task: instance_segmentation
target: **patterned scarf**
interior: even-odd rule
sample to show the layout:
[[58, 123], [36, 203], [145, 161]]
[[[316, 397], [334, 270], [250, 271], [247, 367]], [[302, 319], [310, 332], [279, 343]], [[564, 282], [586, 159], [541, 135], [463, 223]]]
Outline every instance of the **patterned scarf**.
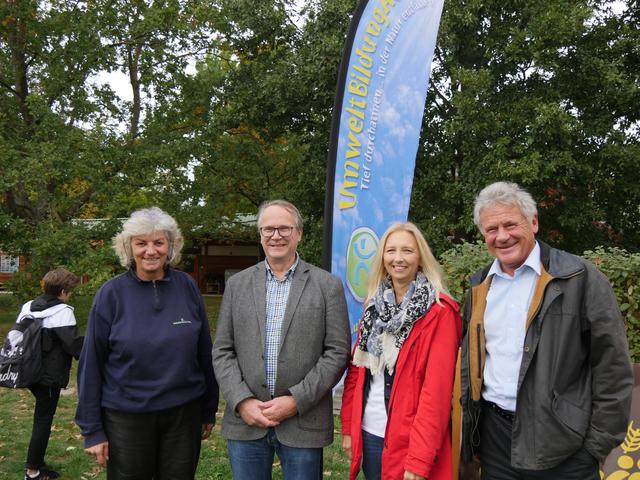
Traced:
[[381, 282], [376, 293], [368, 303], [363, 318], [360, 323], [360, 336], [357, 347], [354, 353], [353, 364], [359, 366], [369, 368], [374, 375], [382, 371], [385, 365], [389, 373], [393, 374], [400, 349], [411, 331], [414, 323], [425, 314], [435, 301], [435, 289], [422, 272], [418, 272], [416, 280], [412, 282], [401, 304], [397, 306], [391, 280], [387, 277]]

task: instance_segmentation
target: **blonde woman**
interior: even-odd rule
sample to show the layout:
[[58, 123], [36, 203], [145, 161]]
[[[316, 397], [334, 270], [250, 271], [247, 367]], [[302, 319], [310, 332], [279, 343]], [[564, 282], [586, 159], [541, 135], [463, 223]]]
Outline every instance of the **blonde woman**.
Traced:
[[450, 429], [450, 412], [456, 357], [461, 335], [461, 323], [458, 306], [447, 294], [442, 271], [421, 232], [412, 222], [392, 224], [382, 237], [370, 274], [364, 314], [359, 326], [359, 334], [345, 382], [341, 415], [344, 451], [351, 460], [350, 479], [355, 479], [361, 467], [367, 480], [424, 479], [452, 479]]

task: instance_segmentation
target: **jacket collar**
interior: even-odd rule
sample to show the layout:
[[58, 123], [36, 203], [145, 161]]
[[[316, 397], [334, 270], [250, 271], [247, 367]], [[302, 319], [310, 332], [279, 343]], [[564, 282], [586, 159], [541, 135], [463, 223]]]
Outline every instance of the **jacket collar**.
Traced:
[[56, 305], [63, 303], [57, 296], [53, 295], [46, 294], [42, 294], [35, 298], [31, 304], [31, 311], [34, 312], [39, 311], [43, 311]]
[[[550, 246], [541, 240], [537, 240], [540, 247], [540, 256], [541, 262], [545, 270], [554, 278], [566, 278], [575, 275], [585, 268], [578, 257], [562, 250], [557, 249]], [[470, 280], [471, 286], [476, 286], [485, 280], [490, 270], [493, 263], [491, 263], [474, 274]]]
[[[139, 278], [136, 273], [134, 267], [132, 267], [127, 270], [126, 275], [131, 279], [137, 282], [142, 283], [151, 283], [151, 280], [144, 280]], [[159, 282], [167, 282], [171, 280], [171, 273], [172, 269], [170, 267], [166, 267], [164, 271], [166, 273], [162, 279], [156, 280]]]
[[[282, 325], [281, 336], [281, 346], [293, 318], [294, 313], [301, 297], [302, 293], [309, 278], [310, 266], [298, 257], [295, 268], [291, 274], [293, 277]], [[267, 269], [266, 260], [255, 265], [253, 272], [253, 294], [255, 313], [262, 337], [262, 343], [264, 344], [266, 336], [266, 279]]]
[[584, 269], [584, 266], [578, 257], [567, 252], [553, 248], [541, 241], [538, 241], [541, 248], [541, 261], [544, 267], [553, 278], [565, 278], [570, 277], [578, 273]]
[[[296, 251], [295, 260], [291, 267], [287, 271], [285, 274], [284, 279], [288, 279], [289, 277], [293, 276], [298, 265], [300, 261], [300, 257]], [[267, 259], [263, 261], [268, 277], [277, 279], [277, 277], [269, 264]]]

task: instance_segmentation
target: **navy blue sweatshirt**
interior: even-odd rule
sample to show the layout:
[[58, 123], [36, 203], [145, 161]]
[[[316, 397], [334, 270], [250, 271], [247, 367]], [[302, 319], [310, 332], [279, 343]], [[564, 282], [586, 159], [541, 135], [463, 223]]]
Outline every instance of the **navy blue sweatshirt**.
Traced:
[[84, 343], [79, 362], [78, 373], [79, 398], [76, 420], [85, 439], [85, 448], [107, 441], [102, 422], [102, 408], [134, 413], [158, 411], [184, 404], [201, 397], [203, 401], [203, 423], [214, 423], [219, 393], [213, 370], [211, 357], [212, 343], [203, 301], [194, 281], [184, 272], [168, 269], [163, 279], [155, 281], [142, 281], [130, 270], [106, 282], [96, 294], [90, 314]]

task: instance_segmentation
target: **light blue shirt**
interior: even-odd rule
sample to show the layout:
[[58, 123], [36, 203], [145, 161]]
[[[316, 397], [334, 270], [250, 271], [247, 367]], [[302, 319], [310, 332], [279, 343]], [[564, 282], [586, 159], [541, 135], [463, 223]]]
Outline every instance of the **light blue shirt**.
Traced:
[[494, 260], [488, 275], [493, 276], [487, 298], [487, 303], [484, 315], [484, 326], [486, 345], [486, 356], [482, 396], [485, 400], [490, 401], [509, 411], [516, 411], [517, 386], [526, 332], [527, 315], [536, 283], [541, 273], [540, 248], [537, 242], [524, 264], [515, 270], [513, 277], [503, 272], [498, 259]]
[[281, 336], [282, 323], [285, 313], [291, 285], [296, 268], [299, 262], [299, 258], [296, 253], [296, 259], [294, 263], [287, 272], [282, 280], [278, 280], [265, 259], [266, 269], [266, 310], [265, 355], [265, 369], [266, 383], [271, 394], [274, 394], [277, 375], [277, 367]]

